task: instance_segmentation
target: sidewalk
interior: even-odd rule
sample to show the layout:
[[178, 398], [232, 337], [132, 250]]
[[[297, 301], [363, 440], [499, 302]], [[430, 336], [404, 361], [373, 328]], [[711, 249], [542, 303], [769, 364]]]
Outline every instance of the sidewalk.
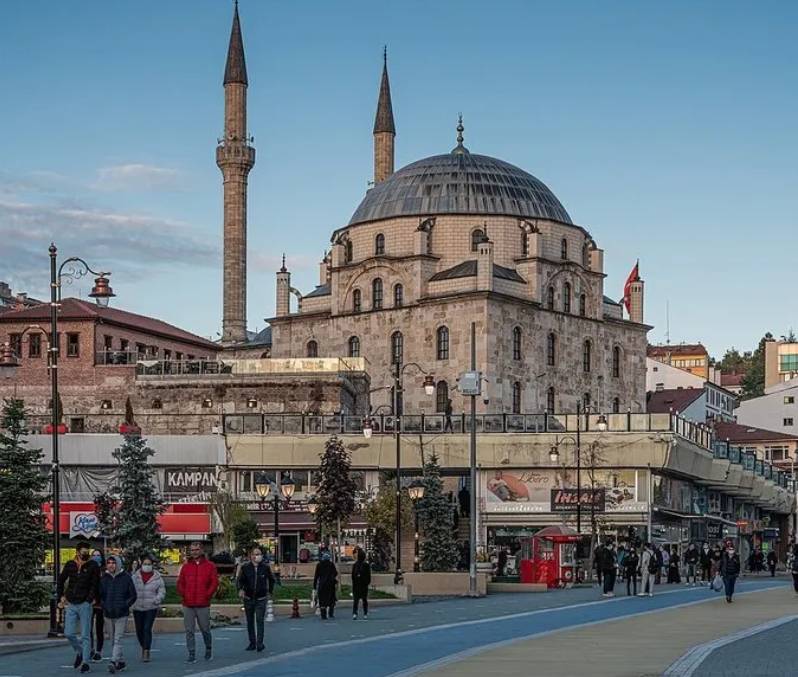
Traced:
[[513, 677], [528, 672], [532, 666], [535, 674], [577, 675], [588, 673], [593, 677], [637, 677], [662, 674], [668, 666], [694, 646], [764, 622], [798, 612], [798, 603], [792, 591], [786, 586], [774, 590], [758, 591], [736, 596], [733, 604], [729, 605], [721, 594], [716, 600], [695, 604], [687, 604], [674, 608], [615, 621], [609, 620], [572, 630], [561, 631], [495, 648], [446, 665], [439, 665], [419, 674], [441, 677]]

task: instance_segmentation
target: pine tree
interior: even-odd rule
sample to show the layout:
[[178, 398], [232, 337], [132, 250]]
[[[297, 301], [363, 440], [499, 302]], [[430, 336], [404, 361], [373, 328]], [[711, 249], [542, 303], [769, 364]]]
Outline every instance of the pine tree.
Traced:
[[0, 427], [0, 605], [4, 613], [14, 612], [35, 611], [45, 604], [48, 596], [48, 589], [35, 581], [36, 570], [44, 560], [49, 538], [42, 506], [47, 497], [48, 478], [38, 470], [43, 458], [41, 449], [28, 449], [25, 437], [27, 433], [23, 400], [9, 399], [4, 402]]
[[743, 400], [758, 397], [764, 394], [765, 372], [765, 347], [767, 342], [774, 340], [773, 336], [769, 331], [760, 341], [757, 348], [754, 352], [751, 359], [742, 381], [742, 391], [741, 396]]
[[157, 554], [167, 545], [165, 539], [161, 536], [157, 518], [165, 509], [165, 504], [154, 483], [154, 472], [147, 459], [156, 453], [146, 443], [146, 439], [133, 435], [124, 436], [123, 445], [112, 453], [120, 464], [116, 485], [112, 491], [118, 499], [112, 527], [112, 540], [122, 549], [124, 558], [129, 561], [137, 559], [146, 554]]
[[[377, 571], [386, 571], [390, 569], [393, 555], [393, 548], [396, 531], [396, 505], [395, 474], [391, 471], [381, 472], [381, 485], [377, 496], [368, 502], [365, 508], [365, 515], [368, 526], [373, 530], [372, 549], [372, 566]], [[407, 493], [403, 491], [401, 508], [402, 530], [409, 528], [412, 524], [413, 506], [410, 498]]]
[[459, 557], [453, 527], [453, 512], [452, 507], [444, 493], [437, 456], [433, 454], [425, 464], [423, 474], [424, 494], [418, 506], [422, 534], [420, 559], [422, 571], [450, 571], [455, 568]]
[[319, 470], [319, 480], [316, 497], [317, 501], [317, 508], [316, 515], [319, 525], [329, 533], [334, 531], [338, 536], [338, 541], [340, 545], [340, 526], [346, 523], [355, 508], [355, 497], [356, 485], [350, 474], [351, 461], [348, 453], [337, 436], [333, 435], [325, 444], [325, 450], [320, 454], [321, 462]]
[[247, 517], [235, 523], [232, 528], [232, 539], [235, 545], [234, 555], [244, 555], [257, 545], [261, 535], [260, 530], [257, 524], [248, 514]]

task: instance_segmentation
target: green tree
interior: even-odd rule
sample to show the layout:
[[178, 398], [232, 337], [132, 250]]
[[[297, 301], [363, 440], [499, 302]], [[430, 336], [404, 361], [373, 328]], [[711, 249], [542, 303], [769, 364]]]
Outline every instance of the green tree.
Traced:
[[326, 442], [324, 451], [320, 455], [319, 479], [316, 496], [317, 504], [316, 518], [319, 524], [328, 533], [335, 532], [337, 536], [337, 541], [340, 545], [340, 531], [342, 524], [346, 523], [355, 509], [355, 497], [356, 485], [350, 473], [351, 463], [349, 455], [339, 438], [333, 434]]
[[126, 435], [122, 445], [113, 452], [113, 456], [120, 462], [116, 485], [111, 492], [119, 498], [115, 508], [112, 529], [112, 539], [122, 550], [123, 556], [128, 562], [149, 553], [157, 555], [167, 544], [160, 532], [157, 517], [165, 511], [165, 504], [154, 483], [154, 472], [147, 459], [154, 455], [154, 450], [147, 446], [145, 439], [135, 435]]
[[49, 538], [41, 503], [47, 498], [48, 478], [38, 470], [43, 458], [41, 449], [29, 449], [25, 438], [27, 434], [23, 401], [16, 399], [9, 399], [4, 402], [0, 427], [0, 545], [0, 605], [4, 613], [14, 612], [35, 611], [45, 604], [48, 596], [47, 588], [35, 582], [36, 569], [43, 563]]
[[420, 520], [423, 537], [420, 544], [421, 569], [425, 571], [449, 571], [455, 568], [459, 557], [453, 527], [453, 509], [444, 493], [437, 456], [433, 454], [424, 464], [423, 472], [424, 494], [418, 506]]
[[773, 336], [769, 331], [760, 341], [758, 346], [753, 354], [749, 365], [742, 380], [742, 391], [741, 396], [743, 400], [749, 399], [760, 396], [764, 394], [765, 370], [765, 346], [767, 342], [774, 340]]
[[221, 527], [221, 531], [224, 547], [228, 552], [232, 551], [235, 538], [233, 536], [235, 525], [249, 518], [249, 514], [244, 506], [237, 502], [232, 493], [227, 490], [220, 488], [211, 495], [210, 504], [211, 509], [216, 515], [219, 523]]
[[[381, 474], [381, 482], [379, 490], [376, 496], [366, 504], [365, 513], [367, 524], [373, 530], [372, 549], [372, 562], [376, 571], [386, 571], [390, 569], [393, 555], [394, 540], [396, 532], [396, 504], [395, 473], [388, 471]], [[403, 491], [401, 503], [402, 530], [410, 528], [413, 520], [412, 514], [413, 508], [412, 503], [407, 493]]]
[[261, 534], [257, 524], [248, 514], [245, 518], [234, 522], [232, 529], [232, 540], [235, 545], [233, 555], [244, 555], [257, 545]]
[[750, 350], [742, 354], [734, 347], [730, 347], [725, 353], [722, 359], [718, 362], [717, 367], [725, 374], [733, 373], [744, 374], [750, 364], [752, 356]]

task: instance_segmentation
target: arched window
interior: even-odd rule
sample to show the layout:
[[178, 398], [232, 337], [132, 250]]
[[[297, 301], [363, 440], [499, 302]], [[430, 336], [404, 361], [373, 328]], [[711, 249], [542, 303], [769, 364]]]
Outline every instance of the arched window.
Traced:
[[621, 350], [619, 346], [614, 346], [612, 353], [612, 377], [616, 378], [620, 378], [621, 358]]
[[613, 399], [612, 412], [616, 414], [620, 413], [620, 400], [617, 396]]
[[521, 383], [517, 381], [513, 383], [512, 390], [512, 413], [517, 414], [521, 414]]
[[403, 306], [403, 286], [400, 284], [396, 284], [394, 287], [394, 307], [399, 308]]
[[568, 242], [566, 238], [561, 239], [561, 259], [565, 260], [568, 259]]
[[571, 285], [569, 282], [565, 282], [563, 286], [563, 310], [566, 314], [571, 312]]
[[360, 339], [356, 336], [351, 336], [348, 341], [348, 357], [360, 357]]
[[521, 360], [522, 342], [522, 335], [520, 327], [514, 327], [512, 336], [512, 340], [513, 360]]
[[583, 267], [589, 269], [590, 267], [590, 255], [589, 242], [584, 242], [582, 249], [582, 259]]
[[529, 246], [528, 233], [522, 230], [521, 235], [522, 252], [522, 256], [525, 258], [529, 256]]
[[552, 332], [547, 335], [546, 356], [546, 361], [548, 366], [556, 366], [556, 335]]
[[383, 281], [379, 278], [375, 278], [372, 282], [372, 308], [376, 310], [383, 308]]
[[586, 296], [584, 293], [579, 296], [579, 312], [580, 316], [585, 317], [586, 315]]
[[362, 295], [360, 289], [354, 289], [352, 295], [352, 308], [353, 312], [357, 313], [361, 312], [362, 308]]
[[397, 331], [391, 335], [391, 364], [395, 365], [398, 364], [402, 365], [403, 359], [403, 336], [401, 332]]
[[554, 310], [554, 305], [555, 293], [553, 285], [547, 288], [546, 305], [547, 309]]
[[555, 390], [553, 386], [550, 386], [547, 391], [547, 402], [546, 409], [547, 413], [551, 414], [555, 414]]
[[306, 348], [306, 356], [309, 358], [314, 358], [318, 357], [318, 343], [314, 340], [312, 340], [307, 343]]
[[344, 246], [344, 255], [345, 263], [349, 263], [353, 261], [353, 245], [351, 240], [347, 239]]
[[592, 342], [588, 339], [583, 342], [583, 370], [586, 374], [591, 371], [592, 355]]
[[384, 255], [385, 251], [385, 238], [384, 234], [380, 233], [375, 236], [375, 255]]
[[486, 238], [484, 231], [480, 229], [475, 229], [471, 235], [471, 251], [475, 253], [478, 249], [478, 245], [483, 242]]
[[441, 379], [436, 386], [436, 413], [446, 413], [449, 397], [449, 390], [447, 382]]
[[449, 359], [449, 331], [446, 326], [442, 326], [437, 329], [436, 336], [436, 356], [438, 360], [445, 360]]

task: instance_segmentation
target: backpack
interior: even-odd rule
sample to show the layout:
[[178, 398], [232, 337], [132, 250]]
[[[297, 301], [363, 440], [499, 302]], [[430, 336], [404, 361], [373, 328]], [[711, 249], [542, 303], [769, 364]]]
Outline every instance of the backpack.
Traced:
[[648, 567], [648, 574], [656, 574], [659, 570], [660, 566], [658, 561], [652, 552], [649, 560]]

